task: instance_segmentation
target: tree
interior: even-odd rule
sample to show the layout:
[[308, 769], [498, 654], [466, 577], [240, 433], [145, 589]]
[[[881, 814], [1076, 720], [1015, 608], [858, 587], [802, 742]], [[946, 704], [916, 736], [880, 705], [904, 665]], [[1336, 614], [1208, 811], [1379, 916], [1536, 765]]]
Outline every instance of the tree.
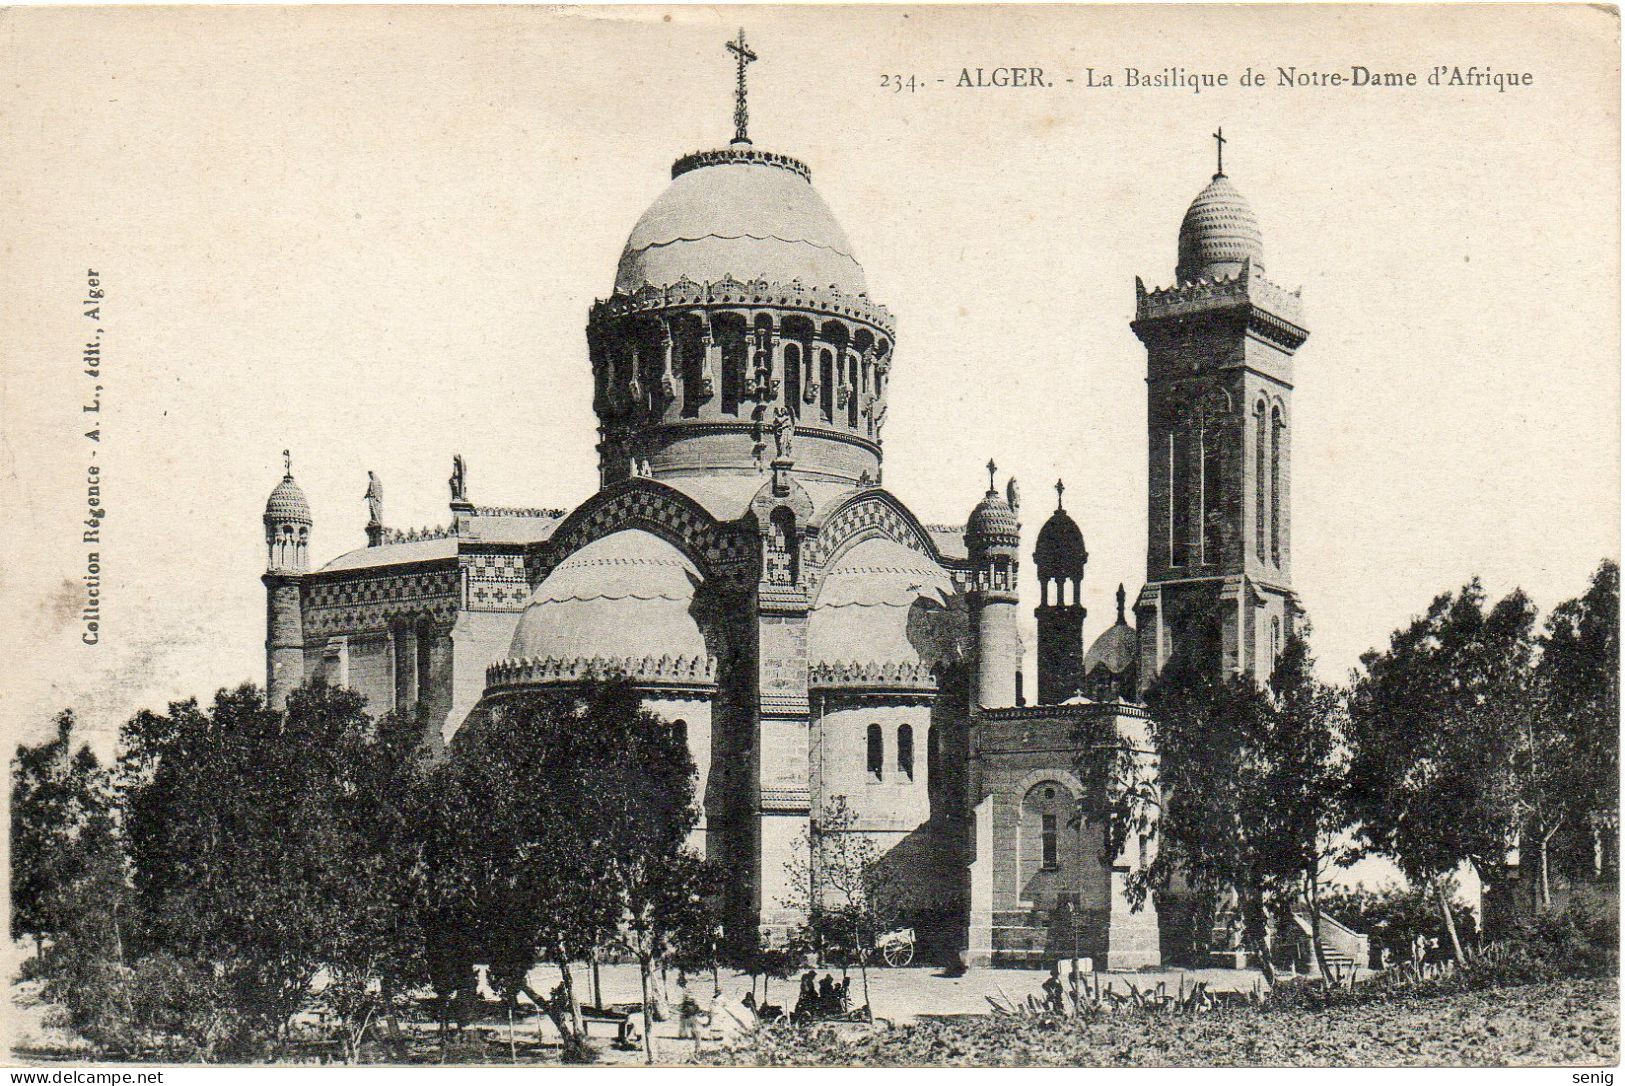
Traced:
[[1344, 692], [1316, 678], [1306, 622], [1287, 638], [1270, 680], [1271, 701], [1263, 753], [1265, 761], [1262, 839], [1270, 856], [1269, 868], [1277, 881], [1297, 883], [1309, 918], [1313, 951], [1324, 982], [1333, 980], [1321, 941], [1321, 882], [1328, 861], [1333, 858], [1335, 838], [1347, 827], [1342, 806], [1346, 704]]
[[[359, 694], [318, 683], [295, 690], [282, 713], [270, 707], [257, 687], [220, 692], [207, 710], [194, 700], [172, 704], [164, 715], [144, 711], [125, 725], [121, 769], [134, 880], [149, 949], [165, 951], [217, 978], [249, 1035], [238, 1042], [281, 1039], [293, 1014], [307, 1004], [317, 972], [328, 967], [338, 986], [333, 998], [345, 1012], [369, 1018], [375, 1005], [353, 996], [377, 979], [386, 993], [421, 974], [413, 963], [417, 944], [407, 889], [415, 859], [397, 799], [408, 793], [413, 731], [404, 721], [373, 722]], [[354, 1053], [365, 1027], [355, 1030]]]
[[1542, 907], [1550, 905], [1549, 847], [1553, 837], [1565, 829], [1581, 854], [1565, 858], [1565, 867], [1582, 870], [1601, 868], [1592, 852], [1604, 831], [1606, 816], [1618, 813], [1620, 688], [1619, 619], [1619, 566], [1605, 559], [1593, 575], [1587, 592], [1554, 608], [1541, 639], [1535, 683], [1539, 701], [1539, 737], [1531, 736], [1531, 775], [1542, 788], [1531, 798], [1541, 873], [1539, 887]]
[[1334, 834], [1340, 829], [1338, 749], [1343, 717], [1342, 692], [1315, 679], [1306, 628], [1288, 639], [1268, 686], [1245, 674], [1220, 675], [1191, 656], [1176, 656], [1147, 693], [1149, 739], [1156, 754], [1155, 765], [1122, 740], [1109, 721], [1093, 722], [1079, 735], [1078, 770], [1086, 788], [1082, 817], [1106, 823], [1103, 862], [1113, 863], [1131, 834], [1140, 832], [1159, 841], [1154, 860], [1131, 874], [1126, 887], [1135, 905], [1180, 874], [1199, 896], [1211, 900], [1233, 897], [1241, 914], [1243, 943], [1272, 984], [1275, 979], [1269, 936], [1269, 915], [1290, 917], [1295, 900], [1308, 912], [1317, 962], [1325, 979], [1331, 979], [1320, 945], [1319, 885]]
[[1456, 593], [1437, 596], [1424, 615], [1392, 635], [1387, 652], [1366, 652], [1351, 695], [1349, 735], [1350, 760], [1345, 798], [1364, 847], [1390, 855], [1413, 884], [1432, 888], [1458, 961], [1463, 953], [1443, 878], [1464, 863], [1472, 864], [1487, 882], [1499, 867], [1519, 825], [1519, 782], [1516, 769], [1521, 724], [1533, 708], [1530, 694], [1534, 609], [1520, 590], [1488, 608], [1476, 578]]
[[35, 746], [19, 745], [12, 768], [11, 809], [11, 938], [33, 937], [38, 957], [42, 954], [44, 940], [72, 929], [112, 937], [114, 957], [119, 956], [120, 908], [125, 887], [125, 866], [121, 843], [117, 835], [110, 775], [85, 743], [73, 749], [74, 714], [66, 710], [56, 718], [56, 736]]
[[834, 949], [842, 955], [843, 972], [848, 961], [858, 961], [866, 1010], [870, 1004], [867, 968], [877, 938], [891, 927], [904, 900], [904, 889], [894, 871], [886, 863], [873, 837], [858, 828], [858, 817], [844, 796], [836, 795], [827, 801], [815, 825], [804, 830], [785, 867], [790, 894], [782, 904], [806, 917], [803, 940], [822, 950]]

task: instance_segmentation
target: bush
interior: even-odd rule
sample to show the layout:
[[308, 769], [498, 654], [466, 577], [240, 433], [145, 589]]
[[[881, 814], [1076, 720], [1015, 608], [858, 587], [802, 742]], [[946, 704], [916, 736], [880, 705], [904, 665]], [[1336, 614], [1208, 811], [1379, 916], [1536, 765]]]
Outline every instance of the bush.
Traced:
[[142, 958], [132, 966], [99, 956], [61, 957], [45, 988], [45, 996], [63, 1005], [68, 1025], [103, 1054], [125, 1058], [156, 1057], [186, 1061], [247, 1060], [263, 1054], [264, 1046], [231, 1011], [228, 996], [206, 971], [162, 951]]

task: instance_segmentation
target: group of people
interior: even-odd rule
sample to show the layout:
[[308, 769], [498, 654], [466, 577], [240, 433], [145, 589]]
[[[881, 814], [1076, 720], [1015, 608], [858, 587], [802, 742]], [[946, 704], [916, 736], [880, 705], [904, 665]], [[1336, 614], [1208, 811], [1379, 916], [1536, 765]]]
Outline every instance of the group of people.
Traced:
[[794, 1017], [802, 1021], [820, 1018], [842, 1017], [850, 1008], [849, 992], [850, 986], [850, 976], [837, 984], [829, 973], [815, 983], [815, 971], [809, 970], [801, 976], [799, 996], [793, 1012]]

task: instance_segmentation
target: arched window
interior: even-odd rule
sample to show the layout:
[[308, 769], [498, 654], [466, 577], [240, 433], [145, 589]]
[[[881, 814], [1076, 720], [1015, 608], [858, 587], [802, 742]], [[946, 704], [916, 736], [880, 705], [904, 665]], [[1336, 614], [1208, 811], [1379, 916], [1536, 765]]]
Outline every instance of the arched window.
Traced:
[[1193, 465], [1192, 445], [1199, 441], [1199, 436], [1189, 424], [1183, 424], [1170, 431], [1170, 484], [1171, 566], [1185, 566], [1191, 562], [1193, 492], [1196, 473], [1200, 470], [1199, 465]]
[[1284, 428], [1280, 407], [1272, 409], [1270, 453], [1270, 525], [1271, 553], [1274, 564], [1278, 567], [1281, 562], [1280, 522], [1281, 518], [1281, 446]]
[[687, 417], [698, 417], [703, 399], [703, 387], [704, 345], [702, 340], [688, 336], [678, 335], [674, 342], [674, 351], [680, 358], [679, 365], [683, 387], [683, 399], [682, 416]]
[[883, 778], [883, 765], [884, 757], [882, 728], [877, 724], [870, 724], [867, 729], [867, 767], [871, 782], [880, 782]]
[[1256, 440], [1254, 471], [1255, 481], [1255, 551], [1261, 563], [1265, 556], [1266, 523], [1267, 517], [1265, 480], [1266, 462], [1266, 421], [1264, 405], [1261, 401], [1255, 408]]
[[721, 408], [724, 413], [737, 415], [741, 398], [743, 394], [748, 347], [744, 333], [741, 329], [737, 337], [731, 334], [724, 335], [721, 346], [722, 359], [721, 392]]
[[686, 747], [688, 742], [688, 726], [685, 720], [679, 719], [673, 722], [672, 727], [675, 734], [679, 741]]
[[1272, 675], [1279, 660], [1281, 649], [1281, 623], [1279, 617], [1272, 617], [1270, 625], [1269, 659], [1270, 669]]
[[860, 394], [859, 389], [859, 363], [857, 358], [854, 354], [849, 360], [848, 373], [847, 423], [852, 429], [857, 429]]
[[827, 423], [833, 420], [834, 386], [834, 364], [831, 352], [827, 350], [820, 350], [820, 419]]
[[897, 734], [897, 765], [899, 773], [904, 779], [912, 781], [914, 777], [914, 750], [912, 729], [910, 725], [905, 723], [899, 726]]
[[796, 418], [800, 418], [802, 389], [802, 380], [801, 351], [796, 345], [791, 344], [784, 347], [785, 387], [785, 404]]
[[1221, 458], [1222, 430], [1205, 422], [1201, 431], [1202, 454], [1201, 485], [1203, 539], [1202, 546], [1202, 562], [1206, 565], [1222, 561], [1222, 496], [1223, 492]]
[[1045, 870], [1054, 870], [1059, 868], [1059, 856], [1057, 816], [1052, 813], [1043, 813], [1042, 818], [1042, 865]]

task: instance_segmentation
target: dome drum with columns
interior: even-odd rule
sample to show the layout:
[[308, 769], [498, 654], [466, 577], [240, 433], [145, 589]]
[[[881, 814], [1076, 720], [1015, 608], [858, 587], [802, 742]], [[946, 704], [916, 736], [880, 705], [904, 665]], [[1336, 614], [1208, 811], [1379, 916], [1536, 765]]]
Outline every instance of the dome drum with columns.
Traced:
[[[756, 58], [740, 34], [733, 143], [677, 160], [669, 184], [634, 226], [618, 261], [613, 293], [591, 305], [586, 329], [600, 442], [598, 487], [571, 511], [475, 505], [462, 457], [454, 458], [448, 526], [406, 531], [387, 525], [381, 481], [369, 478], [367, 541], [312, 571], [308, 555], [314, 517], [289, 465], [266, 503], [267, 689], [275, 707], [300, 683], [318, 678], [362, 692], [373, 711], [413, 710], [427, 723], [426, 746], [438, 751], [483, 709], [615, 677], [631, 681], [651, 711], [681, 728], [697, 767], [701, 822], [690, 844], [729, 871], [727, 933], [744, 941], [797, 926], [787, 869], [838, 796], [908, 896], [902, 908], [930, 954], [977, 963], [1045, 963], [1064, 912], [1069, 946], [1113, 969], [1159, 964], [1156, 904], [1130, 908], [1121, 878], [1146, 856], [1101, 857], [1102, 841], [1054, 821], [1084, 797], [1077, 767], [1104, 735], [1145, 756], [1146, 712], [1132, 701], [1176, 646], [1194, 644], [1186, 619], [1200, 604], [1222, 603], [1225, 666], [1256, 666], [1269, 629], [1291, 618], [1285, 465], [1290, 352], [1303, 340], [1293, 296], [1262, 281], [1258, 224], [1221, 171], [1191, 206], [1180, 231], [1177, 286], [1139, 294], [1134, 330], [1147, 342], [1153, 403], [1147, 577], [1131, 625], [1120, 586], [1116, 622], [1086, 642], [1084, 533], [1059, 500], [1036, 537], [1038, 697], [1029, 705], [1022, 685], [1020, 492], [990, 461], [987, 489], [962, 525], [925, 525], [880, 479], [895, 325], [801, 161], [752, 147], [746, 132], [745, 65]], [[1216, 383], [1236, 405], [1273, 396], [1278, 444], [1230, 448], [1211, 462], [1158, 420], [1198, 418]], [[1203, 551], [1197, 529], [1220, 510], [1245, 519], [1214, 532], [1228, 547]], [[1224, 501], [1199, 507], [1182, 471], [1196, 463]], [[1247, 360], [1249, 386], [1235, 385], [1233, 356]], [[1256, 499], [1257, 464], [1276, 464]], [[1236, 540], [1262, 539], [1241, 563]], [[1228, 443], [1242, 430], [1222, 421]]]

